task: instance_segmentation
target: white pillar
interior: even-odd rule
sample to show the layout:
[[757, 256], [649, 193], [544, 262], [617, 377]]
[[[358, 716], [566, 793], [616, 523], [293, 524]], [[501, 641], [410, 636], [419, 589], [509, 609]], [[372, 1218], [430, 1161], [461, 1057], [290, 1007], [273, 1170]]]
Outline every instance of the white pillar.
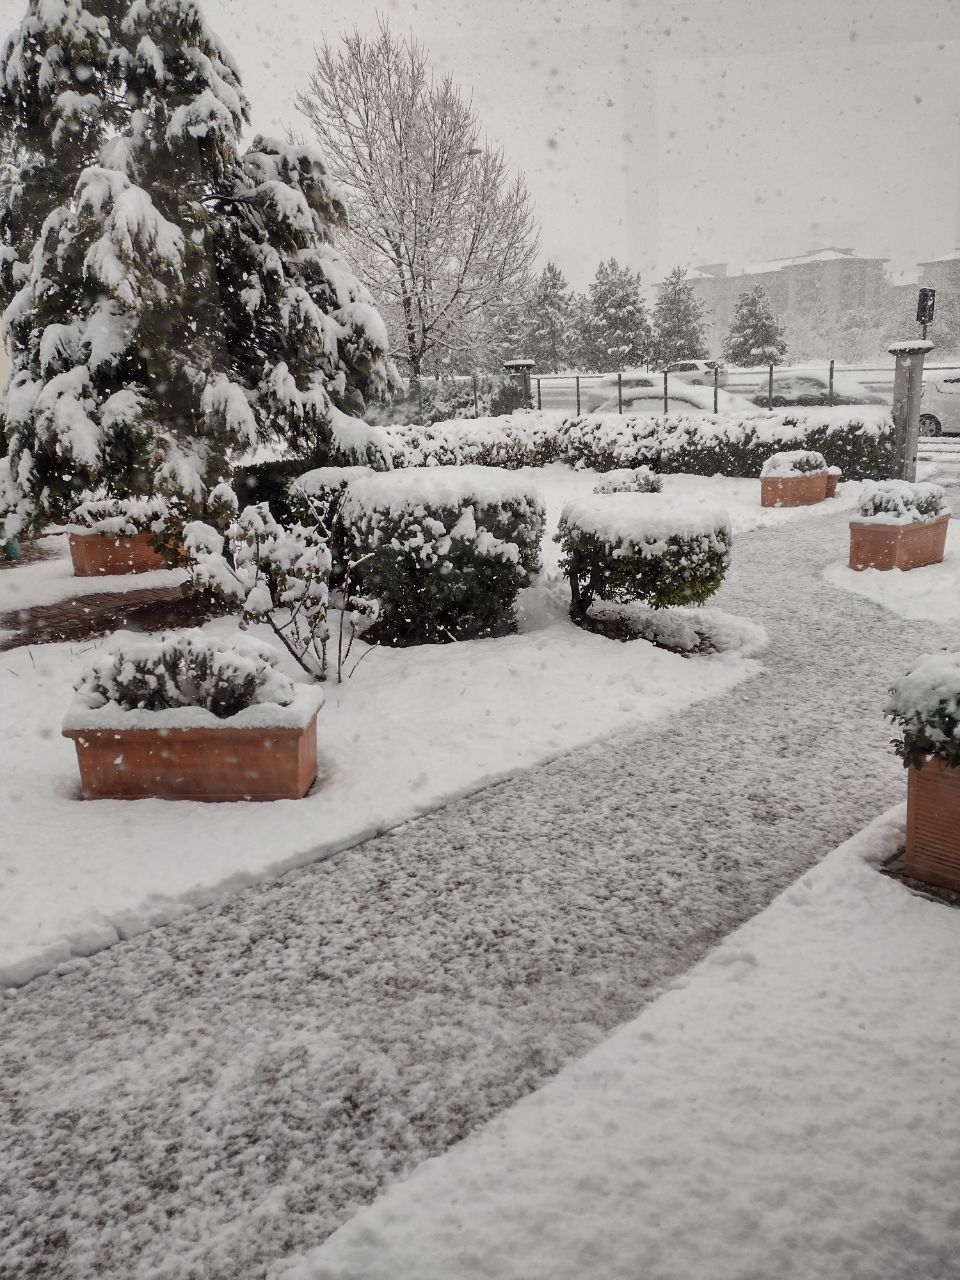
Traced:
[[923, 380], [924, 356], [933, 348], [933, 343], [926, 340], [913, 340], [892, 345], [888, 350], [895, 356], [896, 364], [892, 412], [895, 428], [894, 477], [915, 482], [919, 435], [920, 404]]

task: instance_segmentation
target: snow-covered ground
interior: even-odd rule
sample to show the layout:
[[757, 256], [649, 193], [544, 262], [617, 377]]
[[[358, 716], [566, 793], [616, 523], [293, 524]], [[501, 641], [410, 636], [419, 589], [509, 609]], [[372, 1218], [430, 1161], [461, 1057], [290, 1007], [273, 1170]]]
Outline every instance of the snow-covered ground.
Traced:
[[[54, 645], [11, 650], [0, 667], [0, 711], [7, 729], [0, 744], [0, 767], [8, 781], [0, 801], [0, 985], [23, 982], [72, 955], [86, 954], [183, 913], [230, 890], [329, 854], [459, 796], [590, 741], [674, 715], [697, 700], [718, 696], [757, 670], [763, 631], [754, 630], [747, 650], [687, 660], [639, 641], [625, 646], [583, 632], [569, 623], [567, 585], [556, 578], [559, 549], [551, 537], [565, 500], [591, 491], [597, 476], [558, 465], [529, 473], [549, 504], [544, 580], [522, 594], [520, 635], [451, 646], [373, 651], [344, 685], [329, 684], [319, 726], [320, 780], [307, 800], [269, 805], [205, 805], [183, 802], [80, 802], [74, 746], [59, 735], [72, 684], [92, 645]], [[757, 481], [668, 477], [665, 492], [729, 509], [735, 531], [821, 517], [817, 509], [763, 510]], [[0, 573], [0, 588], [20, 606], [60, 599], [95, 581], [98, 589], [149, 585], [146, 574], [111, 580], [73, 580], [62, 541], [59, 558]], [[229, 634], [236, 624], [224, 618], [210, 628]], [[838, 502], [852, 504], [858, 487], [850, 484]]]
[[394, 1186], [307, 1257], [276, 1266], [270, 1276], [290, 1280], [630, 1280], [765, 1280], [773, 1276], [801, 1280], [955, 1280], [960, 1254], [960, 1221], [953, 1192], [960, 1183], [960, 1002], [960, 912], [913, 895], [869, 866], [893, 854], [904, 836], [900, 807], [837, 850], [726, 941], [629, 1025], [478, 1133]]
[[33, 607], [50, 605], [72, 598], [103, 593], [121, 593], [166, 587], [176, 587], [186, 579], [186, 573], [179, 570], [158, 570], [146, 573], [116, 576], [74, 577], [66, 534], [54, 534], [40, 540], [40, 546], [52, 553], [51, 558], [3, 570], [0, 574], [0, 615]]
[[952, 519], [948, 527], [946, 552], [942, 563], [904, 571], [896, 569], [887, 571], [872, 569], [854, 571], [843, 561], [829, 565], [824, 572], [825, 580], [833, 586], [855, 593], [909, 620], [930, 620], [944, 622], [960, 622], [960, 519]]

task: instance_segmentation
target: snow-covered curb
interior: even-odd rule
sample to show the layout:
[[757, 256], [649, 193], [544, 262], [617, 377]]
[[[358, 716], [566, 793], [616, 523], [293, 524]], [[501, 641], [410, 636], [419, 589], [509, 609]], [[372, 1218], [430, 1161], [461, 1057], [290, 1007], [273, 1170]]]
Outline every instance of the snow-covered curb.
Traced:
[[471, 1138], [396, 1185], [305, 1258], [277, 1264], [271, 1280], [512, 1280], [678, 1280], [786, 1276], [815, 1280], [842, 1275], [858, 1280], [949, 1280], [960, 1255], [960, 1224], [948, 1192], [960, 1175], [960, 1046], [956, 1033], [960, 988], [944, 978], [960, 967], [960, 915], [911, 894], [867, 865], [889, 857], [902, 841], [904, 809], [898, 806], [830, 855], [609, 1040]]

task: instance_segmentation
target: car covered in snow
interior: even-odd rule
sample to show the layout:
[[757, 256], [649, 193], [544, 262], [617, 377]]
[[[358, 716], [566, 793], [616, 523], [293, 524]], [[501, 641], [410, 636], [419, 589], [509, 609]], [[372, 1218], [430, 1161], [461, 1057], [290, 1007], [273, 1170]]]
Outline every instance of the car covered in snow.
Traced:
[[[662, 414], [664, 410], [663, 375], [624, 375], [622, 385], [622, 412], [633, 414], [641, 413]], [[713, 413], [714, 397], [713, 388], [668, 379], [667, 412], [671, 414], [706, 415]], [[719, 389], [717, 396], [718, 411], [724, 413], [757, 414], [758, 407], [743, 397]], [[621, 396], [614, 387], [613, 394], [589, 407], [585, 406], [583, 411], [594, 413], [611, 413], [619, 411]]]

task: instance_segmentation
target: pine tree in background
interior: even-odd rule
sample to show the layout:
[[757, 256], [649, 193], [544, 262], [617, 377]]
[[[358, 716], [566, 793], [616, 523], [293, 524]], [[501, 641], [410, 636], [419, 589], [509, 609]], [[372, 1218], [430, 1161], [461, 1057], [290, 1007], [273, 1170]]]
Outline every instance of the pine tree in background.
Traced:
[[573, 352], [575, 337], [575, 311], [574, 298], [560, 269], [549, 261], [535, 284], [529, 301], [525, 343], [526, 357], [535, 360], [537, 370], [556, 373], [567, 367]]
[[596, 372], [614, 372], [643, 364], [646, 360], [650, 349], [651, 331], [641, 290], [640, 274], [620, 266], [612, 256], [607, 262], [601, 262], [588, 291], [588, 303], [583, 341], [583, 356], [579, 366]]
[[730, 329], [724, 344], [723, 355], [725, 360], [734, 365], [745, 366], [761, 363], [768, 364], [779, 364], [783, 362], [787, 348], [783, 327], [773, 313], [763, 287], [757, 284], [752, 290], [743, 292], [739, 295]]
[[[371, 431], [346, 416], [382, 394], [391, 379], [382, 324], [352, 272], [328, 241], [345, 216], [318, 156], [258, 140], [251, 152], [238, 158], [238, 138], [248, 112], [236, 66], [205, 24], [195, 0], [136, 0], [96, 17], [96, 54], [104, 77], [115, 73], [98, 162], [82, 169], [72, 191], [46, 213], [27, 271], [13, 238], [8, 251], [11, 281], [23, 283], [5, 313], [14, 366], [6, 404], [7, 457], [0, 464], [0, 505], [8, 535], [67, 519], [80, 493], [96, 489], [120, 498], [156, 493], [178, 496], [197, 509], [237, 455], [262, 438], [283, 438], [312, 458], [326, 445], [364, 453]], [[55, 162], [64, 130], [62, 94], [53, 113], [19, 72], [21, 44], [32, 47], [35, 14], [70, 11], [85, 32], [91, 16], [73, 0], [38, 1], [6, 56], [3, 106], [19, 124], [36, 164]]]
[[680, 359], [700, 359], [708, 357], [708, 350], [705, 335], [705, 307], [701, 300], [697, 298], [683, 268], [675, 267], [665, 278], [659, 287], [657, 300], [653, 314], [652, 361], [661, 368]]

